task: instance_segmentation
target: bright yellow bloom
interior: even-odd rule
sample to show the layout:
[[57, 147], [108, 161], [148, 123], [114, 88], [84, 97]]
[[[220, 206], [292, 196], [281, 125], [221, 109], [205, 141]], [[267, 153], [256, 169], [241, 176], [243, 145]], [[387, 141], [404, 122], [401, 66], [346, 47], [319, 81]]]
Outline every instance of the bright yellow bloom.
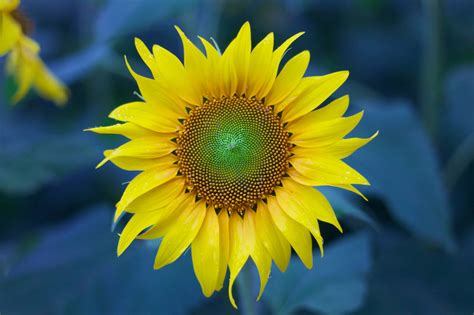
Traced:
[[41, 96], [56, 103], [58, 105], [62, 105], [67, 101], [68, 93], [66, 88], [47, 68], [39, 57], [40, 46], [32, 39], [23, 33], [21, 23], [16, 20], [14, 12], [19, 4], [19, 0], [0, 0], [0, 56], [8, 54], [7, 59], [6, 68], [7, 72], [15, 78], [18, 88], [12, 100], [15, 103], [22, 99], [33, 86]]
[[125, 212], [133, 214], [121, 234], [118, 246], [118, 255], [122, 254], [134, 239], [162, 239], [153, 265], [157, 269], [173, 262], [190, 246], [195, 274], [206, 297], [222, 288], [228, 267], [230, 274], [228, 291], [231, 303], [236, 307], [232, 292], [233, 282], [250, 256], [256, 266], [261, 280], [260, 298], [269, 277], [272, 260], [282, 272], [288, 267], [292, 247], [307, 269], [312, 267], [312, 235], [323, 253], [323, 241], [317, 221], [329, 222], [342, 232], [341, 227], [329, 202], [314, 186], [335, 186], [361, 194], [352, 184], [368, 185], [368, 181], [342, 160], [375, 137], [343, 139], [360, 121], [362, 113], [343, 118], [349, 103], [349, 96], [343, 96], [322, 107], [322, 103], [347, 80], [348, 72], [342, 71], [322, 76], [304, 77], [310, 58], [309, 51], [304, 51], [293, 57], [278, 71], [283, 56], [290, 46], [302, 33], [296, 34], [274, 50], [273, 33], [269, 34], [252, 49], [249, 23], [245, 23], [236, 37], [222, 54], [205, 39], [200, 38], [205, 50], [205, 55], [177, 28], [184, 47], [184, 63], [163, 47], [154, 45], [151, 53], [141, 40], [135, 39], [137, 51], [153, 75], [152, 79], [139, 75], [126, 63], [140, 90], [143, 100], [125, 104], [115, 109], [109, 117], [124, 123], [88, 130], [103, 134], [120, 134], [131, 140], [116, 149], [104, 151], [105, 158], [98, 166], [110, 161], [123, 169], [143, 171], [129, 183], [117, 205], [115, 220]]

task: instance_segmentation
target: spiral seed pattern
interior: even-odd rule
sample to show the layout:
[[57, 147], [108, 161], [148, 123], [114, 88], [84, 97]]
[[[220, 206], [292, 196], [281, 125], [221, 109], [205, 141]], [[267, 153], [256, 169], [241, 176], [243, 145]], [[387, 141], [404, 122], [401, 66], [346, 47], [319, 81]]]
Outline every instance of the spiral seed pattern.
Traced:
[[206, 101], [204, 105], [193, 110], [184, 122], [184, 127], [177, 140], [178, 148], [176, 152], [180, 171], [185, 177], [190, 187], [197, 192], [198, 196], [205, 199], [207, 203], [226, 210], [231, 214], [234, 210], [243, 215], [245, 210], [253, 207], [258, 200], [271, 193], [284, 174], [288, 166], [288, 156], [289, 152], [288, 135], [284, 130], [279, 118], [273, 114], [272, 109], [253, 99], [243, 97], [224, 98]]

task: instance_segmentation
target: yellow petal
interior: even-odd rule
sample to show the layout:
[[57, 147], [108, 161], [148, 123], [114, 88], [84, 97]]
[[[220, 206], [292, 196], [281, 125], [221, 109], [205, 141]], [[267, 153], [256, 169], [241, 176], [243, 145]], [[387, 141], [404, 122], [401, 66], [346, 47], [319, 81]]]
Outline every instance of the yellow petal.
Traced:
[[231, 97], [237, 93], [237, 89], [239, 84], [237, 74], [237, 70], [234, 63], [234, 50], [236, 43], [235, 38], [224, 52], [220, 60], [218, 68], [218, 78], [219, 90], [222, 94], [219, 96], [226, 96]]
[[266, 98], [265, 104], [269, 105], [273, 105], [281, 102], [288, 96], [293, 92], [302, 79], [307, 68], [309, 63], [310, 57], [309, 51], [304, 51], [294, 57], [287, 62], [278, 76], [275, 81], [272, 88]]
[[154, 268], [159, 269], [164, 266], [173, 262], [181, 256], [181, 255], [188, 247], [192, 243], [199, 231], [206, 215], [206, 205], [204, 200], [200, 200], [193, 208], [189, 208], [182, 212], [176, 221], [167, 232], [162, 241], [155, 259]]
[[[126, 122], [128, 123], [118, 124], [107, 126], [97, 127], [85, 129], [84, 131], [89, 131], [100, 134], [113, 134], [122, 135], [130, 139], [145, 137], [157, 136], [161, 135], [149, 129], [144, 128], [132, 123]], [[175, 136], [171, 134], [162, 134], [168, 136], [168, 140], [170, 140]]]
[[241, 28], [238, 34], [234, 40], [234, 45], [232, 53], [232, 57], [237, 79], [237, 89], [236, 91], [239, 96], [245, 93], [247, 89], [248, 79], [248, 74], [250, 61], [251, 49], [251, 33], [250, 26], [249, 22], [245, 22]]
[[0, 0], [0, 11], [5, 12], [10, 12], [17, 8], [19, 6], [20, 2], [20, 0]]
[[331, 145], [327, 146], [321, 148], [320, 153], [331, 156], [336, 158], [343, 159], [353, 154], [357, 150], [368, 143], [372, 140], [378, 135], [378, 131], [368, 138], [355, 138], [343, 139]]
[[141, 171], [152, 168], [157, 167], [171, 167], [177, 160], [177, 156], [170, 154], [162, 157], [150, 159], [139, 158], [122, 156], [109, 158], [113, 151], [112, 149], [104, 151], [104, 156], [109, 159], [113, 164], [122, 169], [130, 171]]
[[276, 104], [275, 105], [275, 112], [277, 113], [281, 112], [290, 104], [296, 100], [304, 94], [304, 92], [307, 92], [310, 87], [314, 85], [319, 79], [319, 77], [311, 76], [313, 77], [303, 77], [299, 82], [294, 90], [285, 98], [280, 102]]
[[213, 293], [216, 287], [219, 272], [220, 248], [220, 242], [219, 238], [220, 234], [219, 229], [219, 221], [216, 213], [214, 207], [208, 207], [205, 218], [199, 231], [191, 246], [193, 266], [195, 274], [201, 286], [202, 292], [206, 297], [210, 297]]
[[[135, 46], [141, 58], [151, 71], [154, 77], [158, 76], [157, 64], [155, 59], [152, 53], [151, 52], [141, 39], [140, 39], [136, 37], [135, 40]], [[136, 73], [132, 73], [133, 76], [134, 75]]]
[[287, 175], [289, 175], [291, 179], [300, 184], [308, 186], [326, 186], [335, 187], [347, 190], [357, 194], [361, 197], [366, 201], [368, 201], [368, 200], [358, 189], [353, 186], [349, 184], [332, 184], [322, 183], [316, 180], [307, 177], [298, 172], [295, 168], [291, 168], [287, 171]]
[[183, 194], [185, 181], [182, 177], [178, 177], [161, 185], [138, 197], [131, 202], [128, 206], [126, 210], [127, 212], [134, 213], [147, 212], [162, 208], [167, 206], [181, 194]]
[[260, 240], [257, 236], [255, 228], [255, 213], [251, 210], [245, 211], [244, 220], [244, 224], [245, 236], [248, 240], [250, 247], [250, 255], [256, 266], [259, 274], [260, 282], [260, 288], [257, 300], [258, 301], [262, 295], [267, 283], [270, 273], [272, 260], [270, 256]]
[[67, 102], [69, 92], [62, 82], [49, 71], [41, 60], [33, 83], [39, 95], [46, 99], [53, 101], [57, 105], [63, 105]]
[[294, 35], [289, 38], [274, 51], [272, 58], [272, 64], [271, 69], [272, 75], [268, 77], [268, 79], [258, 93], [257, 96], [258, 99], [261, 99], [267, 95], [271, 89], [275, 81], [281, 60], [284, 55], [287, 51], [291, 44], [302, 35], [305, 33], [301, 32]]
[[18, 41], [21, 35], [21, 27], [9, 14], [0, 12], [0, 39], [1, 37], [0, 46], [0, 56], [2, 56], [10, 51]]
[[124, 228], [120, 236], [117, 248], [117, 255], [120, 256], [129, 246], [137, 236], [141, 232], [148, 227], [154, 224], [158, 218], [160, 214], [157, 212], [147, 212], [133, 215]]
[[235, 280], [242, 268], [245, 264], [250, 254], [250, 250], [247, 236], [245, 233], [246, 231], [243, 219], [235, 213], [230, 217], [229, 228], [230, 249], [229, 256], [229, 261], [228, 263], [230, 271], [229, 284], [228, 289], [228, 293], [230, 301], [234, 308], [237, 308], [233, 295], [232, 290]]
[[320, 156], [314, 157], [306, 157], [292, 156], [290, 160], [291, 165], [301, 174], [322, 184], [322, 185], [329, 184], [329, 185], [336, 184], [352, 184], [369, 185], [368, 181], [360, 174], [358, 172], [342, 161], [338, 159]]
[[[27, 51], [23, 51], [20, 47], [20, 49], [9, 54], [8, 57], [7, 63], [14, 64], [16, 65], [12, 66], [8, 66], [13, 74], [18, 87], [15, 93], [12, 98], [13, 103], [16, 103], [22, 99], [27, 93], [30, 89], [33, 84], [36, 75], [40, 66], [39, 60], [37, 56], [31, 52]], [[13, 58], [18, 59], [13, 62]]]
[[256, 232], [259, 239], [265, 247], [275, 262], [280, 271], [284, 272], [288, 265], [291, 254], [291, 247], [287, 240], [282, 236], [280, 231], [275, 227], [267, 206], [264, 202], [259, 202], [255, 218]]
[[273, 33], [270, 33], [255, 47], [251, 53], [250, 58], [248, 80], [248, 87], [245, 93], [246, 97], [250, 98], [256, 95], [258, 91], [260, 91], [265, 83], [269, 80], [269, 76], [273, 75], [272, 70], [272, 60], [273, 46], [274, 40]]
[[219, 291], [222, 289], [227, 271], [227, 267], [229, 256], [229, 217], [226, 210], [221, 210], [218, 216], [219, 224], [219, 230], [220, 234], [219, 237], [220, 243], [219, 250], [220, 254], [219, 263], [219, 272], [218, 279], [216, 283], [215, 291]]
[[283, 187], [278, 187], [275, 189], [276, 197], [278, 203], [283, 211], [291, 218], [303, 226], [310, 231], [313, 236], [316, 240], [319, 246], [322, 254], [323, 252], [323, 240], [320, 231], [319, 225], [317, 221], [318, 217], [316, 212], [305, 204], [304, 201], [299, 199], [299, 195], [285, 186]]
[[152, 227], [142, 234], [137, 237], [137, 239], [150, 240], [157, 239], [163, 237], [173, 225], [181, 213], [188, 211], [188, 208], [195, 208], [194, 194], [184, 193], [177, 196], [171, 203], [164, 207], [155, 211], [161, 214], [157, 221]]
[[[125, 56], [125, 62], [129, 71], [137, 83], [141, 94], [148, 104], [151, 109], [155, 111], [156, 115], [165, 116], [171, 119], [177, 120], [175, 119], [186, 117], [186, 103], [177, 97], [173, 97], [173, 95], [177, 95], [174, 90], [170, 92], [166, 90], [166, 89], [158, 78], [152, 79], [140, 75], [135, 72], [130, 65], [127, 58]], [[158, 73], [154, 73], [160, 78]], [[154, 71], [158, 71], [157, 67]]]
[[309, 231], [303, 226], [292, 219], [282, 210], [275, 197], [271, 196], [267, 197], [268, 209], [276, 226], [289, 242], [305, 266], [309, 269], [311, 269], [313, 264], [312, 249], [312, 240]]
[[345, 82], [348, 77], [349, 73], [348, 71], [341, 71], [333, 73], [321, 77], [313, 83], [314, 85], [309, 86], [299, 97], [289, 104], [283, 112], [282, 119], [283, 122], [289, 122], [307, 114], [317, 107], [323, 102], [341, 86]]
[[299, 120], [307, 119], [307, 121], [318, 122], [335, 119], [337, 118], [341, 118], [347, 110], [349, 105], [349, 97], [350, 96], [346, 95], [336, 99], [327, 105], [312, 112], [291, 123], [297, 124]]
[[123, 212], [133, 200], [154, 188], [165, 183], [175, 177], [178, 171], [177, 167], [165, 168], [161, 167], [149, 169], [144, 171], [135, 177], [127, 186], [122, 196], [121, 200], [117, 203], [117, 207], [116, 218], [120, 216], [121, 212]]
[[155, 107], [148, 103], [140, 102], [132, 102], [119, 106], [110, 113], [109, 117], [121, 121], [132, 122], [138, 125], [157, 132], [169, 133], [178, 131], [180, 124], [179, 126], [178, 116], [166, 111], [162, 111], [157, 107]]
[[204, 80], [207, 77], [206, 72], [207, 71], [206, 64], [207, 61], [206, 58], [200, 50], [188, 39], [184, 33], [179, 27], [175, 26], [176, 29], [182, 41], [184, 53], [184, 65], [187, 72], [194, 85], [196, 85], [203, 95], [207, 96], [208, 82]]
[[283, 206], [278, 198], [278, 191], [277, 194], [277, 199], [284, 210], [289, 209], [291, 205], [299, 205], [299, 211], [308, 213], [308, 217], [316, 218], [321, 221], [329, 223], [335, 226], [342, 234], [342, 229], [332, 208], [332, 207], [323, 194], [313, 187], [306, 186], [299, 184], [291, 179], [282, 179], [283, 188], [279, 192], [281, 196], [282, 192], [286, 193], [286, 197], [292, 197], [291, 201], [289, 200], [285, 200], [288, 206]]
[[206, 61], [205, 67], [207, 70], [203, 73], [204, 77], [203, 78], [204, 82], [207, 82], [207, 93], [211, 96], [217, 98], [224, 95], [221, 89], [221, 83], [219, 79], [220, 65], [222, 59], [220, 54], [213, 45], [203, 38], [199, 36], [199, 38], [205, 47], [206, 55], [207, 60]]
[[158, 73], [155, 79], [161, 84], [173, 92], [185, 101], [196, 106], [202, 104], [202, 96], [197, 88], [192, 83], [189, 76], [180, 60], [173, 54], [164, 48], [158, 45], [153, 45], [153, 54], [156, 60]]
[[170, 141], [159, 141], [159, 138], [151, 137], [146, 138], [139, 138], [131, 140], [130, 141], [115, 149], [98, 164], [96, 168], [103, 166], [106, 162], [112, 159], [119, 157], [132, 157], [150, 159], [154, 158], [158, 158], [169, 154], [176, 149], [176, 144]]
[[296, 123], [287, 125], [287, 129], [292, 135], [289, 140], [292, 143], [298, 146], [306, 148], [322, 147], [339, 141], [356, 127], [362, 118], [364, 112], [360, 112], [352, 116], [319, 122], [320, 121], [313, 122], [310, 115], [306, 115], [309, 117], [304, 117]]

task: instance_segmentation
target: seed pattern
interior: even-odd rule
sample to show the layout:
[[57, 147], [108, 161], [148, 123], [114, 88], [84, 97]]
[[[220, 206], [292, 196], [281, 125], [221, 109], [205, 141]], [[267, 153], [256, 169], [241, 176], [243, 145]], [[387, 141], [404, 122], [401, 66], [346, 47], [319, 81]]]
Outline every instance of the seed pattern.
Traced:
[[205, 198], [207, 203], [226, 210], [230, 213], [236, 211], [243, 216], [244, 211], [255, 206], [256, 202], [271, 193], [285, 173], [288, 166], [288, 157], [289, 153], [288, 134], [283, 128], [279, 118], [275, 116], [271, 108], [254, 99], [248, 99], [244, 97], [224, 97], [220, 99], [208, 100], [201, 106], [193, 110], [184, 122], [184, 126], [177, 140], [178, 148], [176, 153], [180, 170], [185, 177], [190, 187], [197, 192], [198, 197]]

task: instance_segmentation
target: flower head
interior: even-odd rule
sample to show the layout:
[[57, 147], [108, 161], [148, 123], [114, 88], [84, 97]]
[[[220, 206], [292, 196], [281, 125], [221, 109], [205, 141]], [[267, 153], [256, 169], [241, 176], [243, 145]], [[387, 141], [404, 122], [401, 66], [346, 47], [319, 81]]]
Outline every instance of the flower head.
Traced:
[[6, 67], [7, 73], [13, 76], [18, 86], [17, 90], [12, 99], [14, 103], [22, 99], [33, 86], [40, 95], [46, 99], [51, 100], [57, 104], [62, 105], [67, 101], [68, 93], [65, 87], [47, 68], [39, 56], [40, 46], [32, 39], [26, 35], [27, 29], [26, 20], [18, 10], [19, 0], [0, 0], [0, 57], [8, 53]]
[[273, 33], [269, 34], [252, 49], [249, 23], [245, 23], [236, 37], [222, 53], [206, 40], [200, 37], [205, 50], [205, 55], [177, 28], [184, 47], [184, 63], [166, 49], [154, 44], [152, 52], [137, 38], [135, 42], [139, 54], [151, 71], [153, 79], [139, 75], [126, 63], [140, 90], [143, 100], [125, 104], [112, 111], [110, 117], [124, 123], [88, 129], [98, 133], [123, 135], [131, 140], [116, 149], [104, 151], [105, 158], [98, 166], [110, 161], [123, 169], [142, 171], [128, 185], [117, 205], [116, 220], [125, 212], [133, 214], [120, 235], [117, 254], [121, 255], [134, 239], [149, 239], [162, 238], [154, 264], [157, 269], [173, 262], [190, 246], [195, 274], [206, 297], [221, 289], [228, 268], [230, 272], [228, 291], [231, 302], [235, 307], [232, 289], [235, 279], [248, 259], [252, 259], [258, 270], [261, 282], [260, 297], [268, 280], [272, 262], [283, 272], [288, 267], [292, 247], [306, 267], [312, 268], [312, 235], [323, 252], [323, 242], [318, 221], [328, 222], [343, 231], [330, 204], [314, 186], [333, 186], [360, 193], [352, 184], [368, 185], [368, 180], [341, 160], [376, 137], [343, 139], [360, 121], [362, 113], [343, 118], [349, 103], [347, 95], [339, 98], [322, 107], [323, 102], [349, 77], [346, 70], [322, 76], [303, 77], [310, 59], [308, 50], [293, 56], [278, 72], [283, 56], [290, 46], [302, 33], [294, 35], [274, 50]]

